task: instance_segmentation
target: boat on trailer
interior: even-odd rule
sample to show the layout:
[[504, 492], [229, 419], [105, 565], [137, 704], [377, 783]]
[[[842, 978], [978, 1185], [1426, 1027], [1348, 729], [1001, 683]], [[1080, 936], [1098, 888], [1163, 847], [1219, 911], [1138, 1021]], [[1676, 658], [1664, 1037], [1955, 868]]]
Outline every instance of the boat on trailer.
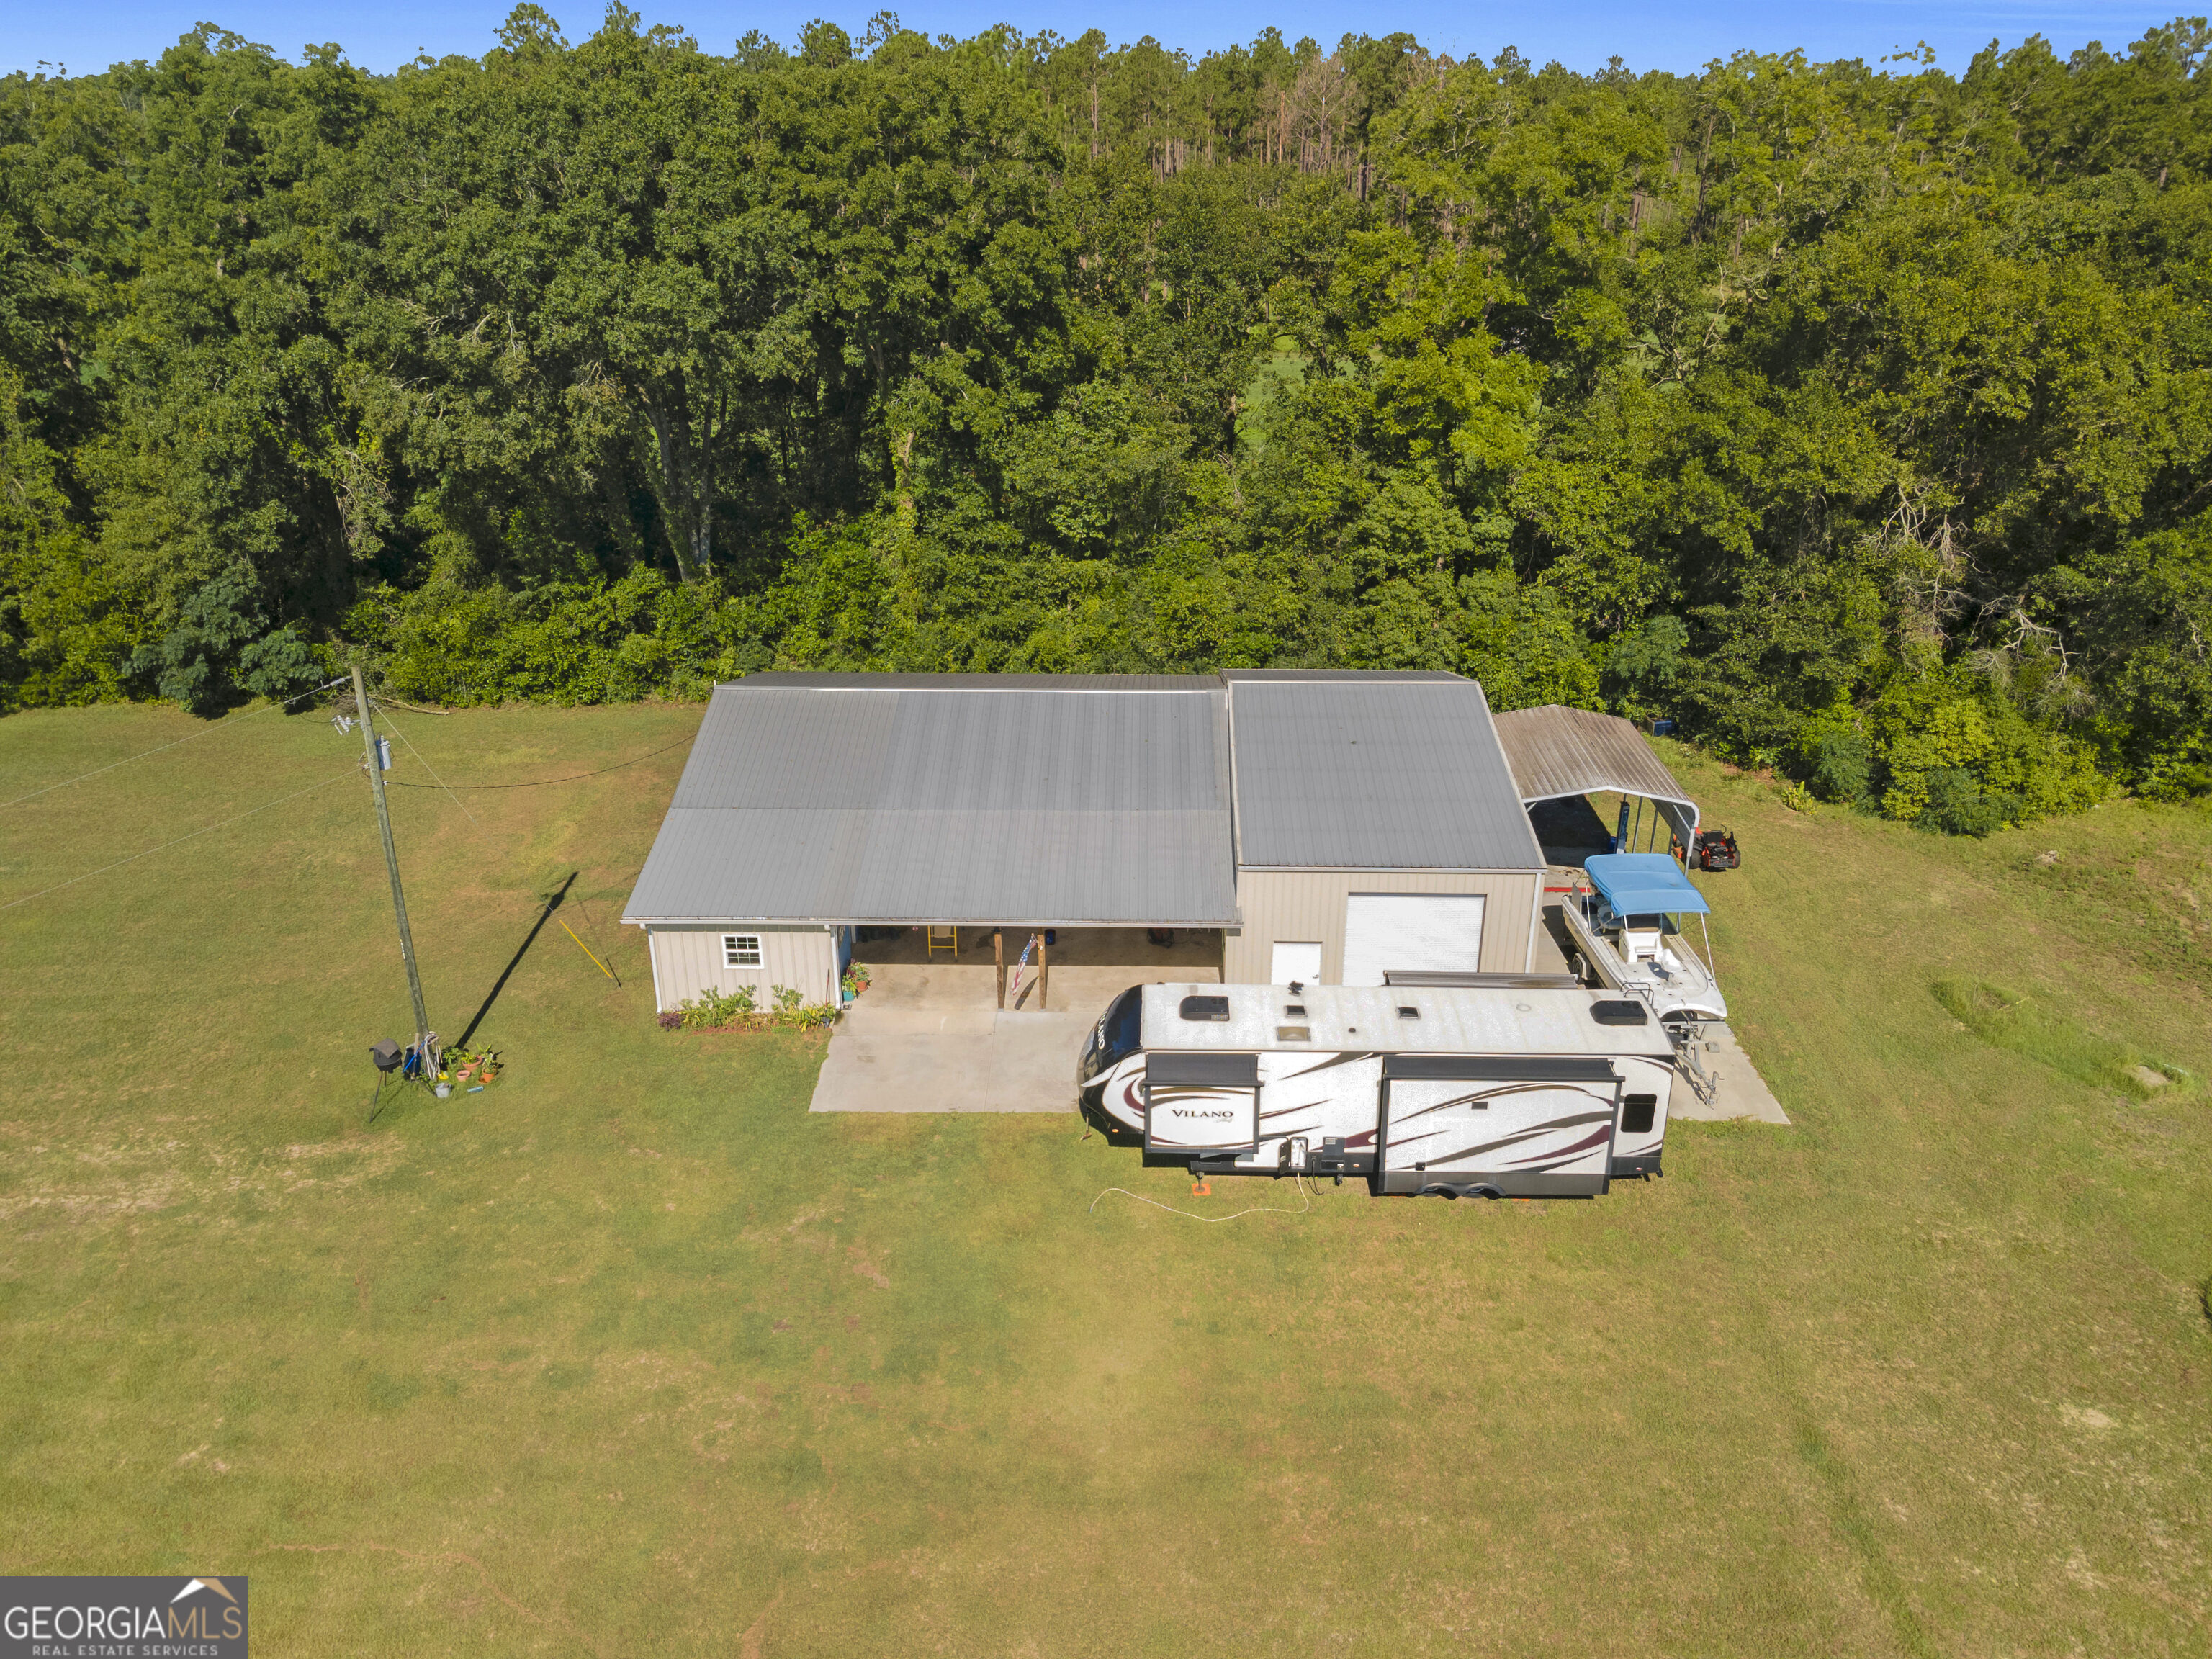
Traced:
[[[1583, 861], [1588, 886], [1578, 885], [1561, 908], [1565, 924], [1591, 971], [1607, 988], [1638, 998], [1668, 1026], [1693, 1027], [1728, 1018], [1726, 1002], [1717, 985], [1706, 918], [1711, 906], [1674, 858], [1662, 853], [1596, 854]], [[1704, 946], [1702, 956], [1690, 945], [1684, 924], [1695, 916]]]
[[1142, 1134], [1149, 1158], [1185, 1164], [1195, 1174], [1367, 1176], [1377, 1193], [1503, 1197], [1601, 1195], [1615, 1178], [1660, 1174], [1670, 1090], [1677, 1076], [1673, 1042], [1644, 1001], [1589, 989], [1500, 986], [1277, 986], [1164, 983], [1131, 988], [1112, 1001], [1086, 1038], [1076, 1079], [1085, 1108], [1118, 1128]]

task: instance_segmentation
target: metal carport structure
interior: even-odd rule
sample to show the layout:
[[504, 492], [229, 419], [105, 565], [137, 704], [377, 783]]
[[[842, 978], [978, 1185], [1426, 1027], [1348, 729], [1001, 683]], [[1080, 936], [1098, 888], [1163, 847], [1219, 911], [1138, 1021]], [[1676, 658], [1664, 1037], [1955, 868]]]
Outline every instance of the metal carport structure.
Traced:
[[1693, 845], [1699, 809], [1630, 722], [1620, 717], [1554, 704], [1495, 714], [1494, 723], [1524, 808], [1548, 800], [1609, 792], [1650, 800], [1686, 849]]

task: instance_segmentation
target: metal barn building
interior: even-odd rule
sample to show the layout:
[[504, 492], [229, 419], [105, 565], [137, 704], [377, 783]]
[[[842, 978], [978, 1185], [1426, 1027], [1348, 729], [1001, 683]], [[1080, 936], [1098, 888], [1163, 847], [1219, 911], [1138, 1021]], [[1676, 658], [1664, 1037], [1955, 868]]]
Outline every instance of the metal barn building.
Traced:
[[659, 1004], [665, 1010], [702, 990], [787, 986], [830, 1001], [857, 928], [920, 927], [1199, 930], [1219, 935], [1224, 981], [1379, 984], [1391, 969], [1527, 971], [1533, 959], [1544, 863], [1479, 684], [1451, 674], [1272, 671], [1197, 677], [763, 673], [717, 689], [624, 919], [648, 933]]
[[1231, 734], [1239, 921], [1224, 941], [1224, 978], [1230, 982], [1380, 985], [1390, 969], [1522, 973], [1530, 966], [1545, 862], [1499, 744], [1486, 697], [1479, 684], [1449, 673], [1273, 672], [1224, 674]]

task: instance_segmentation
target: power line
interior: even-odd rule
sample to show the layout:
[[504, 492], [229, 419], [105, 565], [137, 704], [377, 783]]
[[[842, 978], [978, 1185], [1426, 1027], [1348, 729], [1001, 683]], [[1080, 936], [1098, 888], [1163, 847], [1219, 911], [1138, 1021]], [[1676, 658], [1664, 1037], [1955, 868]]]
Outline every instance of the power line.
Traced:
[[[444, 789], [458, 809], [461, 810], [473, 825], [481, 830], [482, 824], [453, 794], [450, 787], [447, 786], [425, 757], [402, 730], [389, 720], [388, 707], [386, 707], [385, 723], [398, 735], [417, 760], [422, 763], [440, 788]], [[371, 699], [383, 708], [381, 700]]]
[[26, 903], [162, 851], [286, 803], [353, 775], [359, 769], [350, 769], [307, 787], [154, 848], [130, 856], [50, 888], [0, 905], [0, 911]]
[[329, 682], [282, 702], [210, 724], [199, 732], [80, 775], [0, 803], [0, 811], [137, 761], [228, 728], [258, 714], [285, 708], [343, 683], [342, 678]]
[[442, 784], [428, 785], [389, 780], [386, 787], [442, 787], [471, 790], [503, 790], [541, 787], [573, 781], [604, 775], [652, 758], [691, 741], [690, 736], [662, 748], [605, 769], [554, 779], [507, 784], [446, 786]]

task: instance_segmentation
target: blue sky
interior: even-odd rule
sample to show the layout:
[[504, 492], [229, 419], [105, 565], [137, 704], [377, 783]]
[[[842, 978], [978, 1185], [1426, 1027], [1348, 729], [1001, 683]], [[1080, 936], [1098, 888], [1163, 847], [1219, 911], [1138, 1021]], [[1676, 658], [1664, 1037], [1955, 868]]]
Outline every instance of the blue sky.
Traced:
[[[1732, 51], [1802, 48], [1815, 58], [1875, 58], [1925, 40], [1954, 74], [1992, 37], [2009, 45], [2039, 33], [2063, 53], [2094, 39], [2115, 51], [2176, 14], [2172, 4], [1990, 3], [1936, 7], [1899, 0], [1835, 0], [1759, 4], [1735, 0], [1691, 9], [1626, 4], [1620, 0], [1554, 0], [1540, 7], [1478, 5], [1426, 0], [1326, 6], [1311, 0], [1188, 0], [1175, 6], [1106, 0], [1077, 8], [1026, 0], [930, 0], [893, 6], [908, 27], [966, 35], [998, 21], [1073, 35], [1095, 25], [1119, 42], [1148, 34], [1194, 53], [1249, 39], [1265, 25], [1332, 43], [1349, 28], [1376, 34], [1407, 29], [1436, 50], [1489, 56], [1510, 44], [1536, 63], [1555, 58], [1574, 69], [1595, 69], [1617, 53], [1633, 67], [1688, 70]], [[382, 71], [422, 52], [482, 55], [510, 0], [392, 0], [373, 8], [298, 0], [16, 0], [0, 31], [0, 70], [28, 69], [42, 59], [81, 72], [157, 52], [204, 16], [295, 58], [304, 42], [337, 40], [356, 62]], [[802, 22], [819, 13], [857, 33], [874, 3], [839, 9], [836, 0], [744, 4], [726, 0], [635, 0], [648, 22], [679, 23], [712, 51], [755, 27], [789, 42]], [[573, 40], [592, 31], [605, 0], [545, 0]]]

